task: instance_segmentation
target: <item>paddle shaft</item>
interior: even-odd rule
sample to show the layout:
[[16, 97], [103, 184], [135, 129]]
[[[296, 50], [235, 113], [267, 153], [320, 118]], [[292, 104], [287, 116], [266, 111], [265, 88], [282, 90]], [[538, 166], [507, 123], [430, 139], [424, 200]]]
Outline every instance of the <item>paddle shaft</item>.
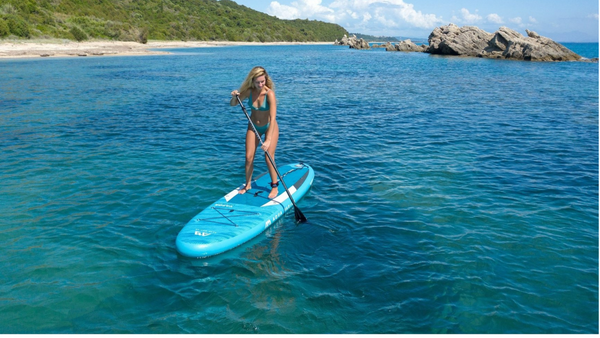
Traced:
[[[275, 163], [268, 150], [264, 150], [264, 151], [268, 158], [277, 175], [283, 186], [293, 206], [294, 206], [295, 212], [296, 221], [305, 222], [307, 221], [306, 217], [302, 214], [300, 210], [297, 206], [289, 190], [277, 168]], [[251, 120], [250, 116], [247, 111], [239, 97], [239, 95], [236, 95], [237, 100], [249, 122], [250, 125], [256, 136], [259, 140], [261, 146], [264, 144], [259, 134]]]

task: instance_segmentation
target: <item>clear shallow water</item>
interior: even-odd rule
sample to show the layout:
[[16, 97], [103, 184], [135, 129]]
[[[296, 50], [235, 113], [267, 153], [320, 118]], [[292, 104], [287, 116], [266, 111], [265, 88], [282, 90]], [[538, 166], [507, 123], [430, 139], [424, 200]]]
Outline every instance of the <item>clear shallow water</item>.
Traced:
[[[174, 50], [175, 55], [161, 56], [0, 61], [0, 266], [0, 333], [598, 333], [598, 63], [535, 63], [431, 56], [427, 54], [353, 51], [340, 46], [272, 46]], [[243, 181], [243, 134], [246, 123], [240, 108], [228, 106], [229, 92], [240, 84], [250, 67], [263, 64], [277, 83], [281, 137], [276, 159], [280, 163], [306, 161], [316, 170], [315, 186], [299, 204], [310, 223], [296, 226], [291, 213], [256, 239], [226, 254], [201, 261], [177, 256], [174, 243], [177, 233], [191, 217]], [[575, 44], [567, 46], [585, 57], [598, 57], [597, 44]], [[256, 172], [267, 170], [263, 160], [256, 160]]]

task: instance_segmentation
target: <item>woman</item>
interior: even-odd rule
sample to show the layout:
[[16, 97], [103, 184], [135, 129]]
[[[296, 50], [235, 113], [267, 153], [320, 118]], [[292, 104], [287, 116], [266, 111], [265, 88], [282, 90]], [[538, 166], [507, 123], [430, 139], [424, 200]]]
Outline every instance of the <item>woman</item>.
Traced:
[[[279, 130], [276, 118], [276, 99], [274, 91], [274, 84], [265, 69], [261, 67], [254, 67], [249, 73], [239, 89], [231, 92], [232, 98], [229, 105], [234, 106], [238, 104], [236, 96], [239, 96], [241, 101], [248, 98], [248, 102], [247, 106], [251, 107], [251, 114], [250, 118], [254, 126], [260, 135], [266, 135], [261, 150], [268, 151], [274, 161], [279, 135]], [[249, 122], [246, 134], [245, 150], [246, 148], [245, 167], [246, 184], [238, 193], [243, 194], [251, 189], [251, 185], [253, 169], [253, 163], [257, 147], [260, 143]], [[271, 179], [271, 190], [268, 198], [272, 199], [278, 195], [278, 186], [277, 173], [265, 153], [265, 158]]]

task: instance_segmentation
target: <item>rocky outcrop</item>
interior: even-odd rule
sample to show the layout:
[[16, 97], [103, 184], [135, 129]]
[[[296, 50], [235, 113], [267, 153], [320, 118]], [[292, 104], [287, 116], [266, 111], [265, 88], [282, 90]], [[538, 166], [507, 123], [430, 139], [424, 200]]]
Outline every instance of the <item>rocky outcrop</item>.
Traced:
[[429, 46], [423, 45], [419, 46], [414, 43], [409, 39], [401, 41], [394, 45], [389, 42], [385, 45], [386, 51], [392, 51], [413, 52], [423, 52], [427, 50]]
[[[433, 54], [465, 56], [534, 61], [573, 61], [598, 62], [597, 58], [593, 59], [583, 58], [562, 45], [548, 38], [541, 36], [535, 32], [527, 30], [527, 37], [507, 27], [502, 27], [493, 34], [473, 26], [467, 26], [459, 27], [453, 23], [445, 26], [435, 28], [429, 36], [429, 46], [425, 45], [418, 46], [409, 39], [393, 44], [389, 42], [377, 47], [384, 48], [388, 51], [419, 52], [424, 52]], [[349, 38], [345, 34], [341, 41], [335, 40], [336, 45], [346, 45], [356, 49], [371, 49], [368, 43], [363, 39], [357, 39], [356, 34]]]
[[499, 58], [523, 60], [536, 61], [576, 61], [581, 59], [582, 57], [560, 44], [548, 38], [541, 36], [535, 32], [526, 30], [528, 37], [525, 37], [519, 33], [506, 27], [501, 27], [494, 35], [494, 37], [488, 42], [488, 46], [476, 56], [492, 58]]
[[486, 32], [477, 27], [471, 26], [464, 26], [460, 28], [456, 25], [452, 23], [448, 25], [435, 28], [429, 36], [429, 47], [427, 52], [433, 54], [450, 55], [477, 56], [482, 50], [488, 46], [488, 42], [494, 35]]
[[344, 35], [340, 42], [336, 39], [337, 40], [333, 43], [336, 45], [347, 45], [351, 48], [356, 49], [370, 49], [368, 42], [363, 39], [358, 39], [355, 34], [353, 36], [349, 38], [345, 35]]
[[348, 38], [345, 33], [343, 37], [339, 42], [336, 38], [334, 45], [348, 45], [349, 43], [349, 38]]
[[495, 34], [488, 33], [476, 27], [470, 26], [459, 27], [453, 24], [436, 28], [430, 35], [428, 53], [448, 55], [475, 56], [489, 58], [497, 58], [534, 61], [570, 61], [581, 60], [580, 56], [558, 43], [548, 38], [543, 37], [532, 31], [527, 30], [528, 38], [519, 33], [506, 27], [501, 27]]
[[350, 47], [350, 48], [359, 49], [370, 49], [370, 47], [367, 41], [361, 38], [360, 40], [357, 40], [353, 42], [351, 42]]

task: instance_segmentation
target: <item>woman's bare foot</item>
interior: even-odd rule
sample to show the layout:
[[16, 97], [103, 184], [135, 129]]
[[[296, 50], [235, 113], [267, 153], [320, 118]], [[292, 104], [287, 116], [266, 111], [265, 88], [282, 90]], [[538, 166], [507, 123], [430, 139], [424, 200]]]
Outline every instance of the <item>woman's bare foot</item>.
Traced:
[[268, 197], [270, 199], [271, 199], [275, 198], [278, 194], [278, 189], [279, 188], [276, 187], [272, 188], [270, 193]]
[[268, 196], [269, 199], [272, 199], [276, 197], [278, 193], [278, 187], [279, 183], [277, 182], [275, 183], [270, 183], [272, 189], [271, 190], [270, 194]]
[[246, 192], [251, 189], [251, 185], [249, 184], [245, 184], [243, 188], [238, 191], [239, 194], [244, 194]]

